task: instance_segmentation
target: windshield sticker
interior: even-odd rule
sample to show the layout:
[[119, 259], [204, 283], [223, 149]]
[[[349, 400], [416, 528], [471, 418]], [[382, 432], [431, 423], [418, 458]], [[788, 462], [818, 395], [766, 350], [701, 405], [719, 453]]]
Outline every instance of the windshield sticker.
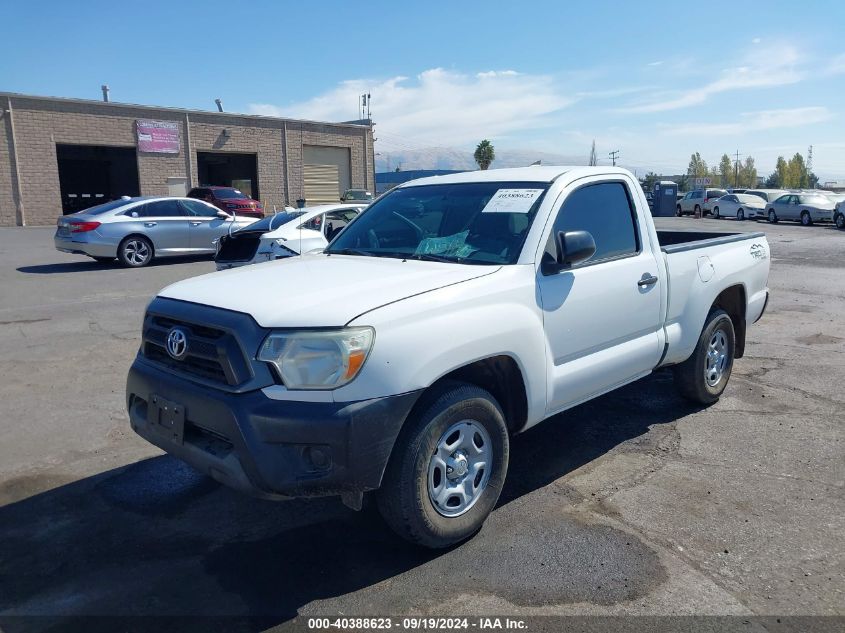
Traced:
[[425, 238], [419, 244], [414, 253], [415, 255], [434, 254], [456, 254], [452, 251], [459, 252], [465, 246], [465, 242], [468, 235], [468, 230], [455, 234], [449, 236]]
[[544, 189], [498, 189], [482, 210], [482, 213], [528, 213], [531, 209], [535, 202], [543, 193]]

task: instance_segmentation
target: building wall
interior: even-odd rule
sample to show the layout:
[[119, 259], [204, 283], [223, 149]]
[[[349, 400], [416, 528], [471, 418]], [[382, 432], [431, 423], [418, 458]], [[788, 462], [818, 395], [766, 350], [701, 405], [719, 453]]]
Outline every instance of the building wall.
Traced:
[[[156, 108], [109, 103], [0, 94], [0, 225], [51, 225], [62, 212], [56, 148], [56, 143], [136, 147], [135, 119], [169, 120], [179, 122], [180, 136], [180, 154], [136, 154], [141, 195], [168, 195], [168, 177], [186, 177], [190, 186], [199, 186], [196, 151], [251, 153], [257, 155], [259, 195], [267, 210], [295, 204], [295, 200], [303, 195], [302, 180], [302, 144], [350, 148], [352, 188], [373, 188], [372, 131], [366, 126], [316, 123], [273, 118]], [[14, 172], [15, 157], [19, 171], [24, 218], [17, 218]], [[10, 99], [12, 103], [16, 142], [13, 156], [8, 109]]]

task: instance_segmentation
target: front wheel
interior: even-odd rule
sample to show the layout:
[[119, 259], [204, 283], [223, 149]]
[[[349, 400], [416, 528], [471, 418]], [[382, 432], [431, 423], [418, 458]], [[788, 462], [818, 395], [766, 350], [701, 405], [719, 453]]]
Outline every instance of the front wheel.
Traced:
[[803, 226], [811, 226], [813, 223], [812, 217], [808, 211], [803, 211], [800, 216], [800, 221]]
[[490, 393], [474, 385], [449, 381], [424, 398], [417, 414], [409, 420], [398, 439], [378, 492], [378, 507], [387, 524], [402, 537], [416, 544], [431, 548], [444, 548], [469, 538], [479, 530], [499, 498], [506, 476], [509, 453], [508, 433], [501, 407]]
[[768, 211], [768, 222], [773, 224], [777, 224], [778, 222], [778, 218], [773, 208]]
[[701, 217], [701, 208], [699, 205], [695, 205], [694, 210], [694, 214], [699, 217]]
[[738, 221], [745, 221], [745, 217], [744, 210], [741, 208], [737, 210], [737, 212], [736, 217]]
[[710, 313], [702, 331], [693, 354], [685, 361], [674, 368], [676, 386], [682, 396], [697, 403], [708, 405], [716, 402], [726, 387], [731, 374], [735, 347], [735, 336], [733, 324], [729, 316], [724, 310], [718, 309]]
[[719, 219], [720, 217], [720, 212], [718, 207], [714, 207], [712, 214], [713, 218], [715, 219]]

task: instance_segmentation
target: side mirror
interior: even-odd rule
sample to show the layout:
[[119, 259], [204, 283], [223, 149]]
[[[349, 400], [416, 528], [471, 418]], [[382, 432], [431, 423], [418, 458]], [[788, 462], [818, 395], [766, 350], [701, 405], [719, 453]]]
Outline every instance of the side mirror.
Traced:
[[218, 210], [216, 213], [216, 217], [223, 219], [228, 219], [233, 216], [222, 210]]
[[595, 254], [596, 248], [594, 239], [588, 231], [572, 231], [566, 232], [560, 231], [555, 235], [556, 255], [555, 261], [547, 256], [543, 262], [543, 274], [553, 274], [587, 260]]

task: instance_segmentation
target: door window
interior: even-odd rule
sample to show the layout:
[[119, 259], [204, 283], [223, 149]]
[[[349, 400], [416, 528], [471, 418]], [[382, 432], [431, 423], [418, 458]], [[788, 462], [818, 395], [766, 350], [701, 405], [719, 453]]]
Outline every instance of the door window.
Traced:
[[148, 203], [145, 208], [145, 212], [144, 217], [180, 217], [184, 215], [177, 199], [173, 199], [171, 200], [164, 200]]
[[596, 244], [596, 253], [584, 264], [587, 265], [605, 260], [629, 256], [638, 253], [640, 245], [633, 208], [627, 188], [620, 182], [611, 182], [584, 186], [572, 192], [565, 200], [556, 218], [546, 250], [553, 258], [556, 252], [555, 237], [560, 230], [564, 232], [583, 230], [591, 234]]
[[196, 217], [203, 217], [207, 218], [216, 217], [218, 209], [198, 201], [192, 200], [182, 200], [178, 202], [185, 210], [188, 215]]

